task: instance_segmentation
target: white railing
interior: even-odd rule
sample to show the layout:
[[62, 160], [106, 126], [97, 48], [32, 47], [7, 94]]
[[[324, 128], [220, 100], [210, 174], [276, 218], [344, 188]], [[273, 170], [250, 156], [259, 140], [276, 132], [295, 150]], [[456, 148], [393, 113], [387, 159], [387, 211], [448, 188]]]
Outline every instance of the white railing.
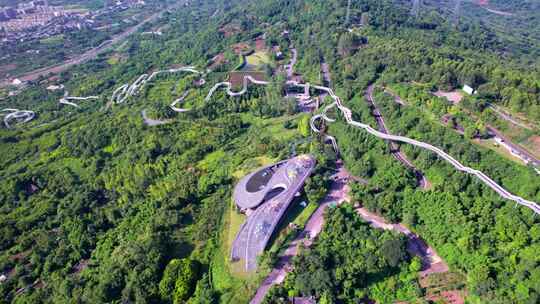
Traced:
[[35, 112], [26, 110], [20, 110], [12, 108], [5, 108], [7, 109], [0, 110], [0, 112], [10, 112], [7, 114], [3, 114], [3, 113], [0, 115], [5, 115], [3, 120], [6, 127], [6, 128], [10, 128], [11, 127], [10, 123], [12, 120], [16, 120], [18, 124], [19, 123], [25, 123], [31, 121], [35, 116]]
[[188, 67], [184, 67], [173, 69], [169, 69], [157, 71], [152, 73], [151, 75], [145, 74], [140, 75], [132, 84], [124, 84], [116, 89], [113, 93], [111, 97], [111, 102], [118, 104], [122, 104], [130, 97], [137, 95], [140, 90], [148, 83], [150, 82], [156, 77], [161, 74], [168, 73], [188, 72], [198, 74], [203, 74], [191, 66], [186, 66]]
[[[364, 129], [369, 133], [379, 138], [411, 144], [431, 151], [435, 153], [455, 167], [458, 170], [474, 175], [504, 198], [514, 201], [519, 204], [527, 207], [535, 212], [535, 213], [540, 214], [540, 206], [536, 203], [525, 199], [511, 193], [498, 184], [482, 172], [463, 165], [451, 156], [439, 148], [432, 145], [409, 138], [400, 136], [382, 133], [374, 129], [370, 126], [353, 120], [351, 110], [343, 105], [339, 97], [335, 95], [331, 89], [325, 87], [315, 86], [313, 87], [326, 91], [333, 98], [335, 102], [325, 108], [324, 113], [329, 109], [335, 106], [342, 112], [348, 124]], [[320, 115], [321, 118], [325, 119], [326, 115]], [[330, 122], [334, 121], [326, 119]]]
[[246, 75], [243, 79], [243, 86], [241, 91], [237, 92], [233, 92], [232, 89], [232, 83], [230, 82], [221, 82], [214, 85], [210, 90], [205, 99], [205, 101], [209, 101], [217, 89], [223, 86], [227, 88], [226, 92], [229, 96], [234, 97], [240, 96], [247, 92], [248, 86], [248, 81], [254, 84], [261, 85], [267, 85], [271, 82], [257, 80], [251, 76], [250, 75]]

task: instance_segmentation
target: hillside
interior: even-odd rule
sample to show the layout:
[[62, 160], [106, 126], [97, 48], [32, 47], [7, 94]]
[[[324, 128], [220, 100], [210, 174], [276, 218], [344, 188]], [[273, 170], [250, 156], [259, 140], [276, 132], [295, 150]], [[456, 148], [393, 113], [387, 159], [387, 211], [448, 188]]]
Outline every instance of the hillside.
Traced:
[[[489, 8], [520, 14], [520, 19], [493, 16], [483, 5], [464, 3], [463, 20], [457, 27], [447, 20], [448, 9], [422, 10], [418, 17], [411, 16], [409, 4], [401, 1], [354, 0], [347, 15], [347, 0], [195, 0], [180, 8], [170, 9], [114, 47], [86, 63], [75, 65], [63, 72], [0, 91], [3, 125], [0, 129], [0, 303], [248, 303], [284, 258], [287, 262], [286, 277], [257, 301], [269, 303], [288, 303], [288, 297], [312, 298], [321, 303], [355, 303], [363, 301], [420, 303], [455, 298], [472, 303], [537, 303], [540, 298], [540, 219], [531, 208], [504, 198], [474, 175], [467, 174], [428, 150], [403, 143], [390, 144], [349, 123], [354, 120], [384, 131], [429, 143], [452, 155], [458, 162], [482, 172], [513, 195], [540, 203], [539, 167], [508, 152], [489, 131], [494, 129], [536, 158], [540, 153], [540, 73], [535, 1], [489, 2]], [[232, 202], [233, 186], [254, 169], [309, 152], [317, 161], [316, 168], [258, 262], [257, 272], [245, 272], [229, 257], [232, 240], [245, 219]], [[298, 241], [307, 239], [309, 218], [319, 211], [321, 232], [290, 256], [283, 256]], [[425, 262], [428, 254], [409, 249], [410, 238], [437, 252], [438, 263]], [[382, 231], [364, 215], [370, 216], [395, 228]], [[468, 95], [462, 88], [470, 85], [478, 94]], [[345, 182], [338, 184], [339, 173], [347, 172]], [[149, 29], [159, 29], [161, 34], [142, 33]]]

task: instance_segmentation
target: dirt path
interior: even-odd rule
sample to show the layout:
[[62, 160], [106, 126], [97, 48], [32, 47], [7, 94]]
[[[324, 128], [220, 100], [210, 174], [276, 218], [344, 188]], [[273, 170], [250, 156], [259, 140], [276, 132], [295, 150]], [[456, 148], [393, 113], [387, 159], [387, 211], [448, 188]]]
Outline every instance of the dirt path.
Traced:
[[[288, 272], [292, 271], [292, 258], [298, 254], [298, 247], [302, 244], [307, 247], [311, 246], [313, 240], [322, 230], [324, 223], [324, 214], [326, 209], [333, 204], [339, 205], [345, 201], [351, 201], [348, 193], [350, 188], [347, 185], [349, 181], [356, 181], [365, 182], [364, 180], [353, 177], [349, 173], [344, 167], [342, 160], [336, 160], [336, 172], [331, 176], [332, 182], [329, 192], [321, 202], [319, 206], [311, 216], [305, 226], [303, 231], [293, 240], [280, 256], [276, 266], [264, 280], [257, 290], [255, 295], [250, 302], [250, 304], [260, 304], [269, 290], [273, 285], [281, 284], [284, 280]], [[409, 238], [408, 247], [408, 251], [412, 254], [420, 256], [423, 263], [423, 268], [422, 273], [444, 272], [448, 271], [448, 267], [436, 253], [436, 252], [417, 236], [401, 224], [387, 224], [382, 217], [376, 215], [363, 208], [358, 208], [357, 211], [360, 216], [374, 227], [381, 229], [389, 229], [397, 231], [404, 234]], [[321, 65], [324, 81], [331, 82], [330, 76], [329, 66], [322, 61]], [[373, 85], [368, 92], [372, 101]], [[293, 72], [291, 64], [287, 71], [288, 74]], [[420, 185], [427, 188], [428, 184], [426, 181]], [[295, 49], [294, 60], [296, 62], [296, 51]], [[422, 175], [421, 180], [425, 180]]]
[[446, 263], [439, 257], [434, 249], [430, 247], [417, 235], [412, 232], [402, 224], [390, 224], [385, 221], [385, 219], [373, 213], [362, 207], [356, 209], [357, 213], [372, 226], [379, 229], [392, 230], [406, 235], [408, 239], [408, 244], [407, 249], [411, 254], [421, 257], [423, 266], [421, 273], [422, 277], [432, 273], [438, 273], [447, 272], [449, 269]]
[[145, 124], [148, 126], [155, 126], [167, 124], [171, 122], [170, 120], [160, 120], [152, 119], [147, 116], [147, 112], [146, 109], [144, 110], [142, 110], [141, 113], [144, 123]]
[[384, 91], [388, 94], [392, 96], [394, 98], [395, 102], [403, 106], [404, 106], [408, 105], [406, 103], [400, 96], [390, 89], [386, 87], [383, 87]]
[[296, 64], [297, 58], [297, 51], [294, 47], [292, 48], [291, 49], [292, 57], [290, 62], [289, 64], [285, 66], [287, 77], [288, 80], [291, 80], [294, 74], [294, 65]]
[[489, 103], [488, 102], [488, 107], [492, 110], [501, 118], [516, 126], [529, 130], [533, 130], [534, 128], [529, 125], [527, 125], [518, 121], [509, 113], [508, 113], [495, 104]]
[[459, 104], [463, 98], [464, 97], [462, 93], [458, 90], [452, 91], [445, 91], [439, 90], [431, 94], [433, 94], [438, 97], [446, 98], [449, 101], [453, 103], [451, 104]]

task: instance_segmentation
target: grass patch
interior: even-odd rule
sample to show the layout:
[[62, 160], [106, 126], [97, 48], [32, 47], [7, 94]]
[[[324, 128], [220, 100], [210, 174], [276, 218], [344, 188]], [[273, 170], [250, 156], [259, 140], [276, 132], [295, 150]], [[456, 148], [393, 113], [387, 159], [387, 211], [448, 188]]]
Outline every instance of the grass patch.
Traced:
[[55, 162], [51, 164], [51, 168], [57, 169], [59, 170], [63, 168], [68, 168], [74, 173], [81, 179], [83, 180], [87, 180], [90, 178], [90, 174], [84, 163], [82, 159], [76, 158], [65, 158], [60, 162]]
[[266, 156], [262, 156], [249, 159], [245, 160], [242, 164], [232, 175], [237, 179], [239, 179], [256, 169], [270, 164], [274, 162], [275, 162], [275, 160], [265, 155]]
[[64, 42], [64, 35], [62, 34], [58, 34], [60, 35], [57, 35], [42, 39], [40, 41], [41, 44], [52, 45], [56, 44], [60, 44]]
[[249, 113], [243, 113], [242, 116], [243, 121], [244, 121], [257, 126], [261, 128], [264, 128], [267, 133], [271, 135], [276, 139], [282, 141], [287, 141], [300, 134], [296, 128], [290, 129], [286, 129], [283, 125], [286, 121], [290, 121], [299, 119], [304, 113], [300, 113], [293, 115], [285, 115], [278, 117], [263, 119], [255, 116]]
[[489, 139], [487, 140], [473, 140], [472, 142], [480, 146], [491, 150], [494, 151], [505, 158], [514, 162], [521, 165], [525, 164], [517, 157], [513, 155], [506, 149], [501, 145], [497, 144], [496, 143], [494, 139]]
[[121, 56], [117, 54], [116, 54], [112, 56], [107, 59], [107, 63], [112, 66], [113, 65], [115, 65], [119, 63], [121, 58]]
[[[257, 272], [245, 272], [243, 261], [233, 262], [230, 261], [230, 255], [232, 244], [241, 226], [246, 221], [246, 216], [237, 212], [234, 207], [234, 203], [231, 199], [229, 206], [224, 214], [223, 226], [219, 250], [214, 256], [211, 265], [212, 280], [214, 288], [221, 294], [220, 303], [248, 303], [258, 286], [261, 279], [261, 274]], [[275, 162], [275, 160], [265, 155], [245, 160], [232, 175], [238, 180], [255, 169]], [[207, 155], [198, 165], [203, 167], [223, 157], [223, 151], [219, 150]]]
[[305, 208], [300, 205], [302, 201], [306, 202], [308, 201], [305, 195], [302, 196], [295, 198], [283, 216], [269, 241], [269, 252], [278, 252], [286, 247], [286, 240], [292, 238], [288, 235], [292, 232], [288, 227], [291, 222], [302, 229], [311, 215], [317, 208], [317, 203], [309, 203]]
[[206, 155], [204, 159], [199, 162], [197, 166], [198, 167], [203, 170], [209, 170], [209, 168], [217, 168], [221, 164], [223, 159], [225, 159], [227, 155], [226, 154], [223, 150], [218, 150], [213, 152]]
[[256, 273], [246, 273], [242, 267], [238, 267], [241, 262], [231, 264], [229, 256], [231, 246], [235, 236], [244, 220], [243, 215], [238, 214], [234, 211], [232, 202], [224, 215], [223, 228], [221, 240], [222, 241], [218, 251], [214, 256], [211, 265], [212, 282], [214, 289], [218, 291], [221, 295], [220, 299], [220, 303], [248, 303], [253, 294], [258, 286], [259, 280]]
[[297, 216], [293, 223], [299, 226], [300, 227], [304, 227], [307, 222], [311, 216], [319, 206], [319, 204], [311, 202], [306, 206], [306, 207], [302, 209], [301, 213]]
[[248, 65], [258, 67], [264, 64], [268, 64], [270, 61], [269, 57], [267, 53], [262, 51], [257, 51], [252, 54], [248, 56], [246, 56], [246, 61]]
[[462, 274], [455, 272], [446, 272], [444, 273], [433, 273], [423, 278], [419, 282], [421, 287], [426, 289], [426, 294], [432, 294], [437, 293], [442, 291], [453, 290], [460, 290], [465, 287], [464, 283], [466, 279]]

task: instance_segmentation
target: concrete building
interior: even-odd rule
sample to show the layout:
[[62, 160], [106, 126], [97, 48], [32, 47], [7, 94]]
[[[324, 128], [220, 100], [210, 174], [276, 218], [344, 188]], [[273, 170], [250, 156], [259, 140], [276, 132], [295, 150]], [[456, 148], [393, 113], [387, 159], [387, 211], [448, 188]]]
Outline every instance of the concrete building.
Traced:
[[309, 155], [302, 155], [261, 168], [241, 179], [234, 189], [233, 198], [238, 208], [244, 213], [248, 215], [246, 222], [242, 225], [232, 245], [231, 260], [244, 262], [245, 271], [251, 271], [257, 268], [257, 257], [263, 252], [280, 220], [297, 194], [302, 188], [305, 181], [310, 175], [315, 166], [315, 159]]
[[463, 88], [463, 91], [468, 94], [471, 95], [475, 94], [475, 90], [471, 87], [469, 85], [465, 84]]

